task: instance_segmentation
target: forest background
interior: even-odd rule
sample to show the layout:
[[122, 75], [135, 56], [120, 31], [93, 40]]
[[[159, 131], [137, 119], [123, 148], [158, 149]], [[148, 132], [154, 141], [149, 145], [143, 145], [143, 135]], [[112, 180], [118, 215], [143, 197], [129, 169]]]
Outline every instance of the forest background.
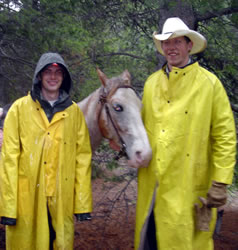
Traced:
[[[207, 50], [193, 57], [203, 66], [216, 74], [223, 83], [229, 97], [236, 121], [238, 126], [238, 0], [232, 0], [108, 0], [16, 0], [10, 1], [0, 0], [0, 106], [2, 107], [7, 104], [26, 94], [31, 89], [33, 73], [40, 55], [48, 51], [60, 53], [64, 58], [72, 74], [74, 85], [71, 93], [74, 101], [78, 102], [95, 90], [100, 84], [95, 70], [97, 66], [109, 77], [116, 76], [126, 69], [131, 73], [133, 86], [142, 94], [145, 80], [152, 73], [161, 67], [164, 63], [163, 57], [158, 54], [153, 43], [152, 36], [153, 31], [161, 32], [163, 23], [168, 17], [177, 16], [183, 19], [189, 27], [202, 33], [208, 40]], [[234, 184], [238, 186], [238, 166], [236, 166]]]

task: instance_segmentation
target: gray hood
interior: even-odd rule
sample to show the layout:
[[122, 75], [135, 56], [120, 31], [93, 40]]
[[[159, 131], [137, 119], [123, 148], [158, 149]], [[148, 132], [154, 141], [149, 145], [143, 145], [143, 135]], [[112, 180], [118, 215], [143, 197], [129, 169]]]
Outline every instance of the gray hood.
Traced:
[[62, 89], [68, 93], [68, 95], [72, 87], [72, 81], [68, 68], [63, 59], [58, 53], [54, 53], [48, 52], [50, 53], [44, 53], [40, 58], [37, 64], [34, 75], [33, 80], [33, 84], [32, 89], [34, 93], [34, 91], [37, 85], [38, 85], [39, 88], [41, 86], [41, 82], [37, 77], [40, 72], [48, 65], [54, 63], [56, 63], [62, 66], [65, 70], [65, 76], [61, 86], [60, 89]]

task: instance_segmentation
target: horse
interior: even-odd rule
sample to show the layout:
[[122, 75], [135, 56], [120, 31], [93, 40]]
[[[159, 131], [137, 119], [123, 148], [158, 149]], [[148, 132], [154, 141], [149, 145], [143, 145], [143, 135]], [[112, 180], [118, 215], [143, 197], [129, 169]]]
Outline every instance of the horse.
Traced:
[[84, 114], [89, 131], [92, 149], [94, 152], [100, 144], [103, 138], [109, 139], [109, 144], [111, 148], [127, 156], [128, 160], [128, 165], [135, 168], [148, 166], [149, 163], [152, 157], [152, 152], [147, 135], [141, 117], [141, 112], [142, 104], [139, 96], [131, 84], [131, 76], [127, 69], [117, 77], [108, 78], [100, 69], [97, 69], [97, 73], [101, 82], [101, 87], [96, 90], [91, 94], [80, 102], [77, 103]]

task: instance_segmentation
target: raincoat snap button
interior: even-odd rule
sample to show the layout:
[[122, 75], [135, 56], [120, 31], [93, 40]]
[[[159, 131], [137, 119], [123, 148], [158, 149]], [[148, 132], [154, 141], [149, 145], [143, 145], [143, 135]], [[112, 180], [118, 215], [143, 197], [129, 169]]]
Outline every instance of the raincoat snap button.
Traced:
[[175, 73], [176, 74], [178, 74], [177, 70]]
[[188, 114], [188, 111], [185, 111], [185, 114]]
[[49, 135], [50, 135], [50, 132], [46, 133]]
[[46, 161], [43, 163], [46, 164]]
[[167, 102], [170, 103], [169, 99]]
[[37, 108], [37, 111], [39, 111], [39, 108]]

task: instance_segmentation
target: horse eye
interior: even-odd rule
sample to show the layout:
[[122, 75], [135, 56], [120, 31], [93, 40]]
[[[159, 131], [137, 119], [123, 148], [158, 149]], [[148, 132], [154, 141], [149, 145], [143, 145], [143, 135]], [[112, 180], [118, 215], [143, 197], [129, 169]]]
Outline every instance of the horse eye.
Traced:
[[122, 112], [123, 111], [123, 107], [119, 104], [113, 104], [113, 109], [117, 112]]

